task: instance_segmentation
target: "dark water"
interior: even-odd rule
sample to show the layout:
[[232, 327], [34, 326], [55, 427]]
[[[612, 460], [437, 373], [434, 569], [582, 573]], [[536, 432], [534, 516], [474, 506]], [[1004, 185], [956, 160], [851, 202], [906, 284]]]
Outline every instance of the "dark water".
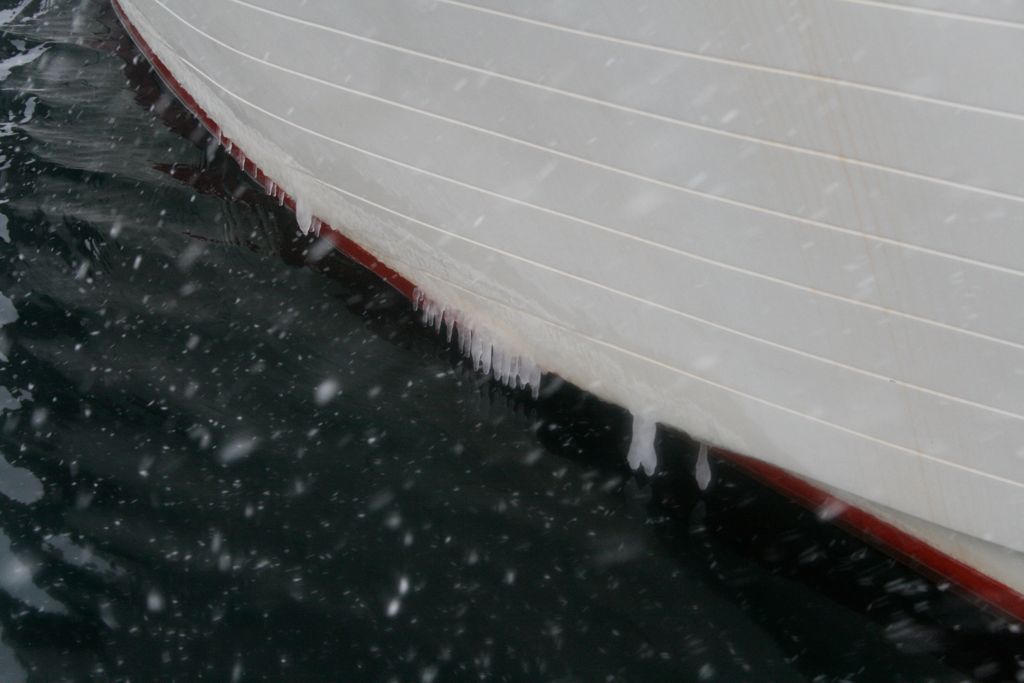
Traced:
[[694, 446], [680, 436], [665, 436], [659, 448], [671, 465], [652, 481], [633, 478], [625, 466], [627, 416], [570, 387], [549, 383], [539, 400], [482, 381], [414, 317], [405, 301], [364, 271], [297, 234], [294, 219], [262, 194], [163, 90], [102, 1], [0, 3], [7, 26], [0, 42], [0, 320], [0, 554], [0, 681], [172, 680], [859, 681], [1024, 680], [1024, 642], [1020, 627], [919, 576], [718, 462], [711, 490], [701, 495], [691, 481]]

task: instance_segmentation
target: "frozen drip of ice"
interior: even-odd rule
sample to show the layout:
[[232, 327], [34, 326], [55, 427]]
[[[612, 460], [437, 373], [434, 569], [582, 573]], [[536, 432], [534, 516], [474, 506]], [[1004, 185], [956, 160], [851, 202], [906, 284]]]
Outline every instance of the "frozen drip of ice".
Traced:
[[708, 458], [708, 447], [706, 443], [701, 442], [695, 468], [695, 477], [698, 488], [702, 491], [707, 489], [711, 481], [712, 475]]
[[422, 321], [440, 333], [442, 327], [447, 327], [446, 336], [450, 342], [457, 333], [460, 352], [471, 360], [474, 369], [485, 374], [490, 374], [504, 385], [514, 388], [530, 387], [535, 399], [539, 394], [542, 370], [532, 361], [505, 348], [481, 325], [468, 320], [465, 316], [439, 304], [417, 289], [413, 295], [413, 309], [422, 311]]
[[657, 429], [657, 421], [641, 414], [633, 414], [632, 438], [627, 458], [629, 466], [635, 470], [642, 466], [645, 473], [649, 476], [654, 474], [657, 464], [657, 456], [654, 443]]
[[300, 230], [306, 235], [313, 229], [313, 216], [310, 207], [303, 201], [296, 196], [295, 203], [295, 213]]

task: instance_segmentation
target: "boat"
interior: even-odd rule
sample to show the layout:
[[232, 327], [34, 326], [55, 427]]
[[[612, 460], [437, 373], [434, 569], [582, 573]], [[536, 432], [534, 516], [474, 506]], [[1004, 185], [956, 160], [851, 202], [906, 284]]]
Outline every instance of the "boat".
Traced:
[[380, 275], [422, 308], [425, 320], [454, 338], [476, 367], [511, 385], [538, 390], [546, 373], [629, 410], [635, 418], [629, 463], [653, 473], [657, 425], [684, 431], [704, 444], [696, 469], [702, 487], [711, 480], [706, 452], [729, 459], [819, 511], [1019, 618], [1024, 618], [1024, 278], [1024, 87], [1024, 17], [1019, 3], [939, 0], [604, 1], [397, 0], [369, 3], [346, 0], [112, 0], [124, 26], [166, 83], [265, 191], [295, 210], [299, 224]]

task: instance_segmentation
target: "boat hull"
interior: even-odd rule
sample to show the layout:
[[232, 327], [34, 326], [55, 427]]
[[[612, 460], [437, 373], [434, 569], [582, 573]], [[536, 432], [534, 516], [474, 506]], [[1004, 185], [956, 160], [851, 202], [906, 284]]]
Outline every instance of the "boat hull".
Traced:
[[[1024, 70], [1024, 34], [1011, 18], [962, 16], [895, 5], [842, 2], [749, 18], [721, 14], [729, 3], [654, 6], [665, 16], [643, 25], [624, 4], [613, 23], [525, 2], [510, 12], [481, 3], [400, 3], [385, 10], [342, 2], [283, 3], [116, 0], [119, 11], [154, 64], [254, 175], [292, 204], [306, 229], [333, 226], [322, 233], [400, 288], [486, 338], [489, 358], [524, 358], [636, 413], [686, 431], [728, 452], [750, 454], [749, 467], [797, 482], [866, 513], [853, 526], [874, 526], [924, 541], [926, 549], [962, 568], [959, 583], [987, 582], [1019, 616], [1024, 529], [1017, 521], [1024, 506], [1024, 314], [1013, 304], [1024, 296], [1024, 104], [1016, 93], [978, 85]], [[878, 45], [892, 23], [911, 36], [897, 60]], [[939, 31], [966, 41], [960, 55], [930, 47]], [[775, 37], [740, 40], [767, 20], [781, 26]], [[864, 44], [865, 56], [827, 47]]]

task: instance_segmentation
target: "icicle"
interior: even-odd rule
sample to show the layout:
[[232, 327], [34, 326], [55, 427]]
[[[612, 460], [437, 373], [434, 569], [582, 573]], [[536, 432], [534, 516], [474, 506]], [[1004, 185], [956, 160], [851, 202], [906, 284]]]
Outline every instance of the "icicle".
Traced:
[[298, 223], [300, 229], [303, 233], [308, 234], [312, 227], [313, 216], [309, 207], [299, 198], [295, 198], [295, 213]]
[[430, 326], [435, 326], [440, 316], [437, 305], [432, 301], [427, 299], [423, 299], [422, 306], [423, 313], [422, 318], [424, 324]]
[[[472, 324], [458, 313], [429, 299], [420, 289], [416, 288], [411, 296], [413, 311], [421, 311], [423, 324], [433, 327], [438, 334], [443, 326], [447, 326], [446, 335], [449, 342], [457, 335], [460, 353], [470, 359], [473, 369], [492, 376], [507, 387], [520, 389], [530, 387], [534, 398], [539, 397], [539, 388], [543, 373], [537, 365], [521, 356], [510, 353], [494, 342], [487, 329]], [[313, 218], [314, 225], [317, 219]]]
[[485, 340], [482, 346], [482, 362], [480, 370], [485, 375], [489, 374], [491, 369], [493, 357], [493, 345], [490, 339], [485, 339]]
[[707, 490], [712, 478], [712, 475], [708, 458], [708, 447], [706, 443], [701, 442], [695, 468], [695, 477], [698, 488], [702, 491]]
[[495, 380], [500, 381], [501, 368], [504, 361], [504, 351], [496, 346], [492, 351], [492, 358], [491, 373]]
[[453, 312], [449, 312], [448, 314], [446, 339], [448, 343], [451, 343], [454, 334], [458, 325], [458, 321], [457, 317]]
[[471, 357], [474, 370], [478, 370], [482, 367], [483, 344], [482, 334], [478, 331], [475, 331], [473, 337], [471, 348]]
[[532, 366], [531, 379], [532, 395], [534, 399], [539, 398], [541, 381], [542, 377], [542, 372], [539, 366], [534, 365]]
[[500, 381], [500, 373], [504, 352], [500, 347], [494, 347], [492, 350], [492, 354], [491, 375], [496, 381]]
[[508, 354], [502, 351], [500, 358], [500, 362], [497, 369], [496, 378], [498, 381], [507, 386], [507, 382], [509, 363], [510, 360]]
[[656, 421], [644, 415], [633, 414], [632, 438], [627, 458], [629, 466], [635, 470], [642, 466], [648, 477], [654, 474], [657, 463], [657, 457], [654, 444], [657, 428]]
[[314, 216], [311, 221], [311, 230], [315, 236], [319, 236], [323, 225], [323, 223], [319, 218]]

